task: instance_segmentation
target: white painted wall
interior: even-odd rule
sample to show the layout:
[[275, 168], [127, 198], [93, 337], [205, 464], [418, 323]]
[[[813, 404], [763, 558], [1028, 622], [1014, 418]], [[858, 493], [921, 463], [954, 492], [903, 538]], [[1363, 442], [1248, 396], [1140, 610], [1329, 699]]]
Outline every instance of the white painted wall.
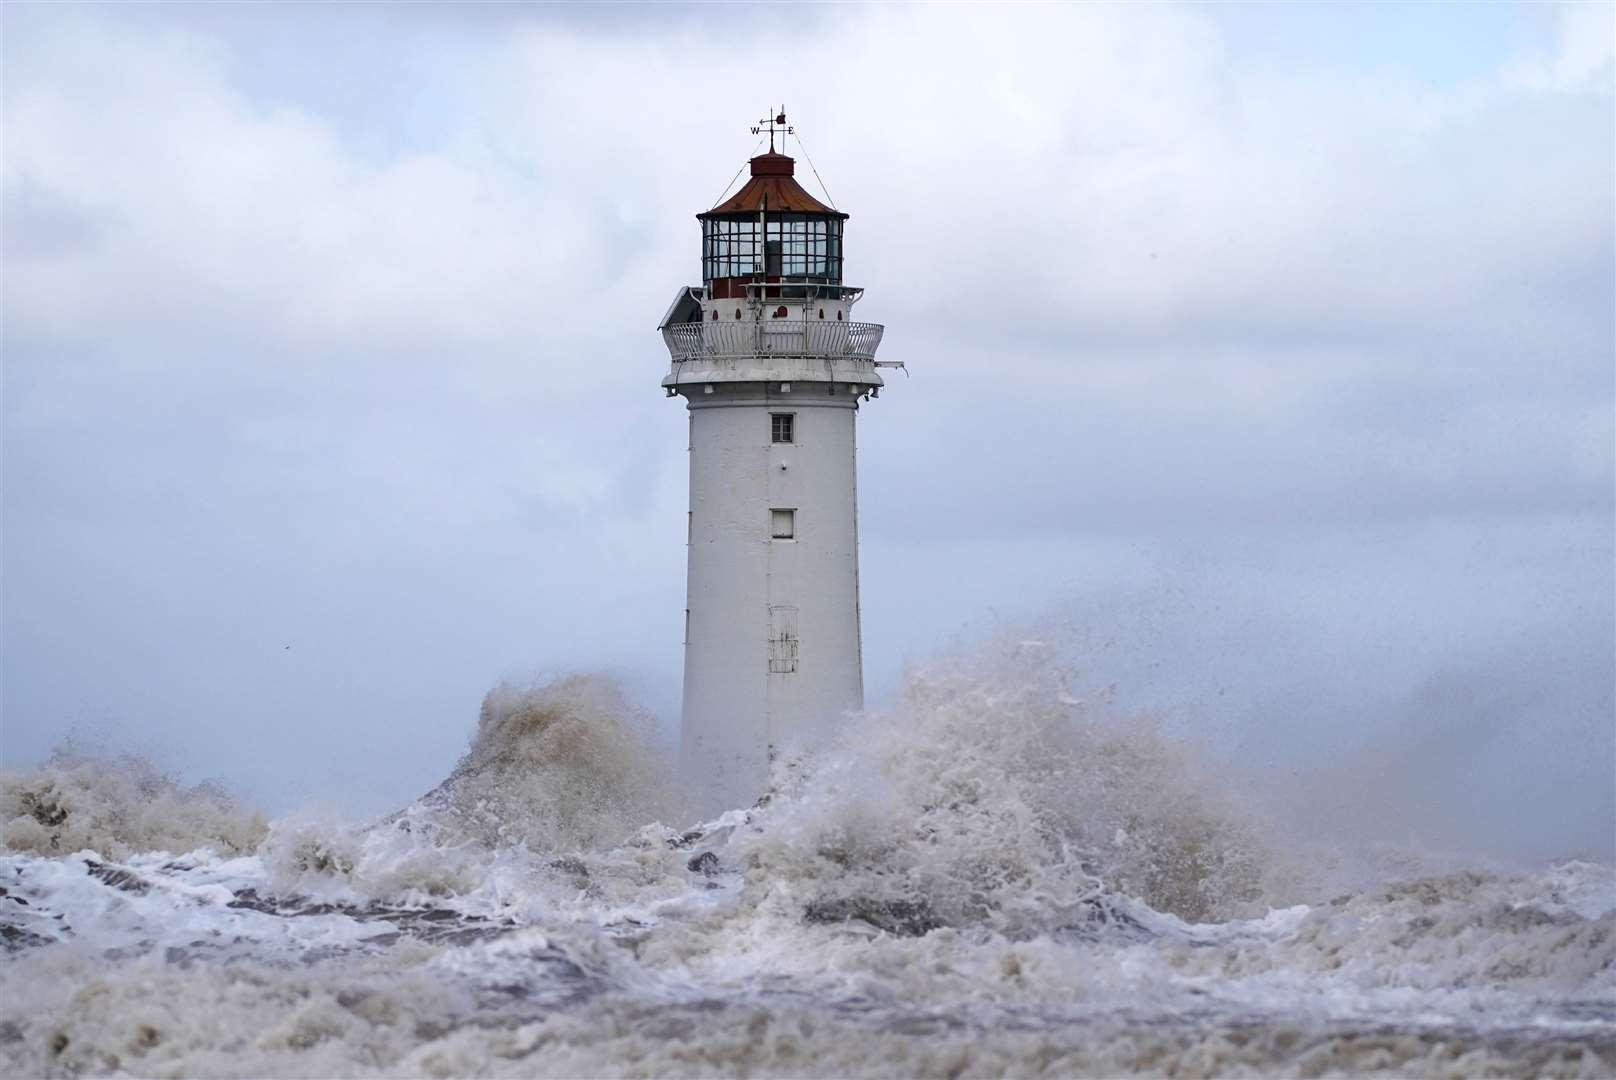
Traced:
[[[855, 426], [858, 400], [843, 383], [796, 382], [788, 393], [775, 382], [721, 382], [679, 388], [688, 400], [690, 420], [690, 535], [681, 761], [681, 773], [704, 815], [752, 804], [767, 786], [771, 753], [785, 753], [818, 737], [840, 713], [863, 706], [858, 594]], [[797, 671], [770, 673], [771, 608], [796, 608]], [[795, 509], [795, 540], [770, 539], [770, 510]], [[772, 412], [794, 413], [795, 442], [771, 444]]]
[[734, 321], [736, 310], [741, 311], [743, 320], [756, 318], [766, 322], [772, 319], [780, 306], [787, 307], [787, 318], [795, 320], [809, 319], [835, 321], [839, 318], [851, 319], [852, 300], [839, 298], [794, 299], [773, 299], [765, 301], [729, 298], [725, 299], [702, 299], [702, 318], [709, 321], [716, 310], [720, 320]]

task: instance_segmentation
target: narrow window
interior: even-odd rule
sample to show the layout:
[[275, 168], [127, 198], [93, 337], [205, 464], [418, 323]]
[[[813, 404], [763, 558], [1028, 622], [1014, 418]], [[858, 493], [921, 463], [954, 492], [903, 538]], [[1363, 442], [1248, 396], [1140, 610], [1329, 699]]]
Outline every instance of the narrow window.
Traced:
[[788, 413], [771, 413], [771, 442], [775, 444], [790, 444], [794, 442], [794, 414]]
[[778, 540], [790, 540], [795, 538], [795, 509], [771, 509], [771, 538]]

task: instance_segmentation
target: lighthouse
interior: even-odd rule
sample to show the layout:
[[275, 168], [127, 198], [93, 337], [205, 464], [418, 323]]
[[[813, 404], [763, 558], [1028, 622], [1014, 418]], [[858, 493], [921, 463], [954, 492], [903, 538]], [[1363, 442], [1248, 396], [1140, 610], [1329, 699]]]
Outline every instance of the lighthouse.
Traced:
[[775, 139], [791, 132], [782, 110], [753, 131], [769, 131], [769, 151], [750, 159], [748, 180], [732, 195], [700, 214], [702, 283], [679, 289], [659, 328], [672, 358], [665, 393], [685, 399], [689, 420], [688, 556], [680, 762], [681, 776], [704, 816], [752, 804], [765, 792], [775, 760], [810, 745], [843, 715], [863, 705], [859, 586], [855, 421], [861, 404], [879, 395], [876, 355], [884, 327], [852, 319], [862, 291], [843, 282], [844, 236], [848, 215], [814, 198], [795, 178], [795, 160], [776, 149]]

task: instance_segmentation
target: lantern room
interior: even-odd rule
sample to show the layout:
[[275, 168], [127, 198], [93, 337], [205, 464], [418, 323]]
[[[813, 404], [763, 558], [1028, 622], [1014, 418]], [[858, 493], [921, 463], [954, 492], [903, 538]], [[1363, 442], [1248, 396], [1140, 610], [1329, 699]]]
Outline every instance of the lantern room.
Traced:
[[697, 217], [701, 223], [704, 290], [708, 301], [731, 299], [841, 299], [843, 222], [850, 216], [814, 199], [794, 178], [794, 158], [771, 150], [750, 160], [750, 178], [733, 196]]

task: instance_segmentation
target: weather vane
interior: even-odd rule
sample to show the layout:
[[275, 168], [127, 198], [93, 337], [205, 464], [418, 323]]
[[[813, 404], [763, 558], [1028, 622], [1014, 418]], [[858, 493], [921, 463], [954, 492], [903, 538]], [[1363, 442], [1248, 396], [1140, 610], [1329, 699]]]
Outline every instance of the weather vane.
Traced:
[[785, 134], [794, 134], [794, 127], [786, 125], [786, 115], [783, 104], [778, 112], [766, 117], [750, 129], [752, 134], [759, 134], [765, 130], [763, 125], [767, 125], [767, 129], [770, 139], [770, 154], [775, 152], [774, 136], [777, 129], [783, 130]]

